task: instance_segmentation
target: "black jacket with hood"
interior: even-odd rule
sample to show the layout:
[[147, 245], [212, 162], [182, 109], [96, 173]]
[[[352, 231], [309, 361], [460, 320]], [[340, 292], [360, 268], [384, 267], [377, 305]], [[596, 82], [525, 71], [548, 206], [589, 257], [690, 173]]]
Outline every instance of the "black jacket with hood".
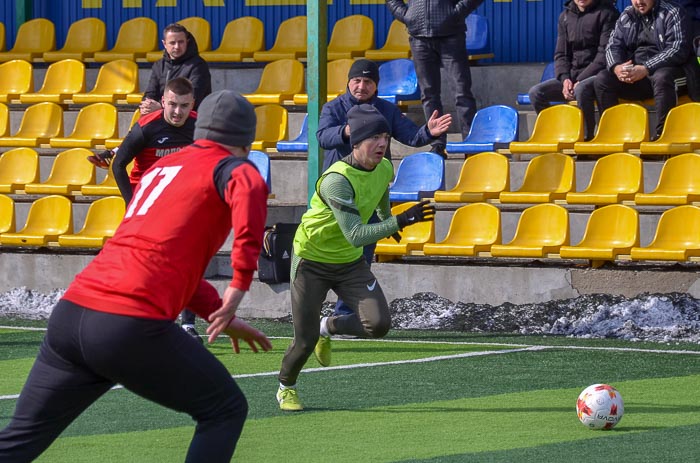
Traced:
[[595, 75], [606, 67], [605, 54], [605, 49], [610, 35], [620, 14], [612, 0], [595, 0], [585, 11], [580, 11], [573, 0], [565, 2], [565, 7], [558, 20], [558, 33], [554, 56], [555, 66], [555, 76], [561, 83], [568, 79], [575, 83]]
[[203, 99], [212, 92], [211, 77], [208, 64], [204, 59], [200, 57], [196, 41], [190, 32], [187, 32], [187, 48], [185, 53], [180, 57], [174, 60], [170, 58], [167, 51], [163, 50], [163, 58], [157, 61], [153, 65], [148, 85], [144, 93], [144, 98], [149, 98], [160, 102], [163, 95], [166, 83], [174, 78], [184, 77], [190, 80], [194, 88], [195, 110]]

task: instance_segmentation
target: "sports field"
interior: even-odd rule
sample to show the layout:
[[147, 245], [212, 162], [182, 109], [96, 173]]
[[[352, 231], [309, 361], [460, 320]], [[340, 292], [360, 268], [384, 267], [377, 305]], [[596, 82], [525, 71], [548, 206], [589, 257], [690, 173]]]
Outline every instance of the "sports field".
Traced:
[[[281, 413], [275, 400], [277, 370], [292, 331], [288, 324], [262, 321], [253, 323], [275, 339], [273, 352], [232, 354], [229, 343], [222, 339], [209, 347], [230, 370], [248, 397], [251, 412], [233, 461], [250, 462], [579, 462], [606, 461], [631, 462], [700, 462], [700, 346], [696, 344], [674, 345], [550, 337], [532, 337], [425, 331], [393, 331], [382, 341], [333, 340], [333, 367], [321, 369], [312, 357], [300, 378], [299, 394], [307, 410], [300, 413]], [[38, 461], [49, 462], [182, 462], [194, 426], [191, 419], [143, 400], [120, 388], [111, 391], [80, 417]], [[8, 421], [42, 337], [41, 322], [31, 322], [36, 330], [17, 328], [30, 322], [1, 321], [0, 340], [0, 428]], [[625, 416], [612, 431], [591, 431], [578, 422], [574, 406], [579, 392], [588, 385], [602, 382], [614, 385], [625, 400]]]

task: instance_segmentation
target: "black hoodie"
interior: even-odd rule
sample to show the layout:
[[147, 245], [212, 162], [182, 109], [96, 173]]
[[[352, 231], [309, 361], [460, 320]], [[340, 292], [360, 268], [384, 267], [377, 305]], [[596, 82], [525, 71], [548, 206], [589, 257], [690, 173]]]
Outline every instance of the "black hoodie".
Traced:
[[557, 41], [554, 57], [556, 78], [562, 82], [567, 79], [577, 82], [593, 76], [606, 67], [605, 50], [609, 36], [620, 14], [611, 0], [595, 0], [582, 13], [573, 0], [569, 0], [565, 5], [564, 10], [559, 16]]
[[186, 52], [180, 57], [174, 60], [170, 58], [167, 51], [163, 50], [163, 57], [154, 63], [148, 85], [144, 93], [144, 98], [149, 98], [160, 102], [163, 95], [166, 82], [177, 77], [185, 77], [192, 82], [194, 89], [195, 104], [194, 109], [196, 109], [203, 99], [211, 93], [211, 78], [208, 63], [200, 57], [196, 41], [190, 32], [186, 32], [188, 39]]

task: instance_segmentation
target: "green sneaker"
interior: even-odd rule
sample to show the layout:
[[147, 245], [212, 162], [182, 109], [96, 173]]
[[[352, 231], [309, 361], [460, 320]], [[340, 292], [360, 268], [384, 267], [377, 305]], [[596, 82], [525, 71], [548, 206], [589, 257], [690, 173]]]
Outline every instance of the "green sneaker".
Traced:
[[296, 389], [290, 388], [284, 388], [286, 389], [279, 388], [276, 397], [279, 404], [281, 410], [290, 411], [300, 411], [304, 409], [299, 399]]
[[330, 336], [320, 336], [315, 347], [314, 352], [316, 358], [321, 366], [326, 367], [330, 366], [331, 362], [331, 340]]

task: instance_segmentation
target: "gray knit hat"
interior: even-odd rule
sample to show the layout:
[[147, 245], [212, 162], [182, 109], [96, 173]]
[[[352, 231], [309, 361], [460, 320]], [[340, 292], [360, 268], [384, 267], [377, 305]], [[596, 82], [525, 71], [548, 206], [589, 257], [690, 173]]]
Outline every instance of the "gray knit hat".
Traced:
[[348, 124], [350, 131], [350, 144], [353, 146], [368, 138], [378, 134], [391, 132], [387, 121], [383, 115], [373, 106], [368, 104], [361, 104], [352, 107], [347, 113], [348, 119]]
[[253, 105], [238, 93], [228, 90], [222, 90], [210, 94], [202, 101], [197, 111], [194, 134], [194, 139], [205, 139], [231, 146], [241, 147], [250, 145], [254, 141], [256, 130], [256, 115]]

